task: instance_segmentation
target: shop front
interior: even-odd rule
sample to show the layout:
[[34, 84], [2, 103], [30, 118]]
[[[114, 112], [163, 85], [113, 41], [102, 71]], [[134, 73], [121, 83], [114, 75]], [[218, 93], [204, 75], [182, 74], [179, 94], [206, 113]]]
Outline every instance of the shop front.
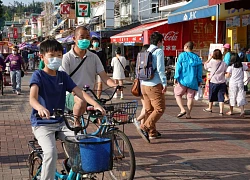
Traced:
[[225, 4], [221, 4], [220, 7], [220, 14], [219, 19], [222, 20], [226, 22], [226, 40], [225, 38], [226, 43], [227, 43], [231, 44], [232, 50], [237, 52], [242, 48], [250, 48], [250, 10], [249, 10], [242, 8], [238, 9], [234, 8], [227, 9], [227, 3]]
[[137, 54], [140, 50], [144, 43], [145, 44], [150, 44], [150, 35], [154, 32], [156, 31], [160, 33], [164, 36], [164, 41], [163, 43], [164, 47], [164, 51], [165, 57], [168, 56], [175, 56], [176, 54], [176, 49], [180, 49], [182, 46], [182, 40], [181, 42], [182, 33], [183, 29], [181, 24], [170, 25], [169, 26], [167, 21], [162, 21], [158, 22], [154, 22], [146, 24], [141, 25], [135, 28], [126, 31], [111, 37], [111, 43], [113, 43], [113, 47], [114, 51], [117, 47], [117, 46], [124, 47], [124, 53], [130, 60], [130, 58], [135, 60], [137, 56]]
[[212, 16], [218, 15], [218, 9], [217, 5], [209, 6], [209, 0], [192, 0], [187, 4], [178, 9], [170, 14], [168, 18], [169, 25], [176, 24], [180, 24], [183, 29], [182, 39], [181, 37], [182, 44], [181, 49], [176, 50], [176, 57], [183, 51], [183, 45], [189, 41], [193, 41], [195, 45], [195, 51], [203, 60], [207, 59], [209, 52], [209, 48], [211, 43], [222, 43], [223, 39], [223, 32], [224, 23], [219, 21], [212, 20]]

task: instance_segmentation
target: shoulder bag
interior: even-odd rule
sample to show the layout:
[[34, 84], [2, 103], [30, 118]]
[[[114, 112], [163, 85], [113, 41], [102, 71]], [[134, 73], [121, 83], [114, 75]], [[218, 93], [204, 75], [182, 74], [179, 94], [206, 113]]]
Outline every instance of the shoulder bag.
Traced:
[[119, 58], [117, 57], [118, 60], [124, 70], [125, 77], [129, 77], [129, 71], [125, 69]]
[[222, 62], [220, 62], [220, 63], [215, 71], [211, 77], [210, 75], [209, 81], [210, 83], [210, 81], [217, 71], [220, 66]]
[[80, 63], [76, 68], [69, 76], [72, 77], [81, 66], [84, 62], [86, 60], [87, 56], [85, 56]]

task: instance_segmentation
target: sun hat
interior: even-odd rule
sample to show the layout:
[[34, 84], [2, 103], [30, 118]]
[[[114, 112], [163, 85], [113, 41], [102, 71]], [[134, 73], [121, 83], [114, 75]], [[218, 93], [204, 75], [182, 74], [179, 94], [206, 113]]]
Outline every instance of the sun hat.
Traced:
[[226, 45], [225, 43], [223, 47], [229, 49], [231, 48], [231, 45], [227, 43]]

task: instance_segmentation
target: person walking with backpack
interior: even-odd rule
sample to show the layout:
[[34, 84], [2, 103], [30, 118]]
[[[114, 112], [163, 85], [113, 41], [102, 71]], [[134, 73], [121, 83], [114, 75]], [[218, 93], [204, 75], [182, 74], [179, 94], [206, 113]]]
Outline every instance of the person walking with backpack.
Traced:
[[[193, 106], [193, 101], [196, 91], [198, 91], [198, 86], [200, 86], [202, 82], [202, 62], [198, 55], [192, 52], [192, 51], [194, 47], [194, 43], [190, 41], [184, 45], [184, 52], [179, 55], [176, 65], [174, 80], [175, 87], [174, 90], [176, 101], [181, 111], [180, 112], [177, 116], [179, 118], [185, 115], [186, 115], [187, 120], [188, 119], [192, 118], [190, 114]], [[187, 112], [185, 109], [183, 105], [182, 98], [183, 94], [187, 94]]]
[[[144, 101], [145, 109], [145, 119], [144, 123], [140, 125], [140, 128], [136, 128], [138, 132], [146, 142], [150, 143], [150, 140], [162, 137], [161, 136], [161, 133], [158, 132], [156, 128], [156, 124], [163, 114], [165, 110], [165, 97], [164, 93], [166, 92], [167, 88], [167, 82], [165, 72], [164, 56], [164, 52], [161, 48], [163, 47], [163, 35], [155, 31], [150, 37], [150, 46], [147, 50], [146, 54], [144, 54], [148, 56], [139, 56], [137, 60], [137, 67], [136, 67], [140, 72], [138, 73], [139, 79], [142, 79], [141, 86], [142, 93]], [[143, 75], [146, 71], [147, 77], [143, 77]], [[143, 68], [137, 68], [143, 64], [144, 64]], [[146, 59], [142, 57], [148, 57]], [[145, 68], [146, 63], [147, 67]]]
[[[121, 86], [123, 86], [123, 81], [125, 78], [125, 72], [124, 74], [126, 64], [126, 60], [124, 56], [121, 56], [121, 50], [119, 46], [116, 51], [115, 50], [116, 56], [112, 58], [111, 65], [113, 68], [113, 79], [114, 79], [116, 84], [120, 83], [118, 84]], [[124, 98], [123, 94], [123, 90], [122, 89], [120, 90], [121, 94], [120, 99], [123, 99]], [[114, 98], [117, 98], [117, 93], [115, 93]]]

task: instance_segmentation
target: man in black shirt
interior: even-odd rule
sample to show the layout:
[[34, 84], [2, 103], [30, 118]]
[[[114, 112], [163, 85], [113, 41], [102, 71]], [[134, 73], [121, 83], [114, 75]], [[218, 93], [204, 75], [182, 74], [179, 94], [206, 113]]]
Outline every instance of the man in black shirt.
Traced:
[[[102, 49], [100, 46], [100, 40], [96, 37], [92, 37], [91, 41], [91, 45], [92, 47], [90, 48], [91, 52], [96, 53], [100, 59], [104, 68], [105, 72], [107, 72], [107, 58], [106, 54]], [[97, 87], [96, 85], [95, 88], [97, 91], [97, 97], [100, 98], [102, 90], [102, 81], [98, 74], [96, 80]]]

